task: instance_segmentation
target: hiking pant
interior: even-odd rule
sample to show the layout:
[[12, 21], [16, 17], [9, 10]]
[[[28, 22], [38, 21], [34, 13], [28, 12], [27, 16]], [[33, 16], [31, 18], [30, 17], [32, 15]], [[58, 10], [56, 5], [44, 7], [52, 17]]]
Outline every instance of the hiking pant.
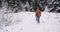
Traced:
[[40, 16], [36, 16], [36, 19], [37, 23], [40, 23]]

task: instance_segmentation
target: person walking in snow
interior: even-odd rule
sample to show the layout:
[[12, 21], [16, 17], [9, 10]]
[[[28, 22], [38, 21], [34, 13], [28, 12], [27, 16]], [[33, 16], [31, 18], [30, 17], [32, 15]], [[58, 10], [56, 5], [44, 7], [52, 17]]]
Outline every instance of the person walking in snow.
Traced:
[[36, 11], [35, 14], [36, 12], [36, 17], [37, 23], [41, 23], [40, 22], [41, 11], [39, 7], [37, 7]]

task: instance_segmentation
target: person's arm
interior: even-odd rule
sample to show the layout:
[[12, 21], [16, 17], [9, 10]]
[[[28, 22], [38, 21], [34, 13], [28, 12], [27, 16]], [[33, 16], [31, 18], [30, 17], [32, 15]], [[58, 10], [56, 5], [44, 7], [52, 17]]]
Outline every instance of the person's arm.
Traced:
[[37, 8], [36, 10], [36, 15], [37, 13]]
[[37, 15], [37, 11], [36, 9], [36, 13]]
[[41, 10], [40, 12], [40, 17], [41, 15]]
[[35, 12], [35, 15], [37, 15], [37, 9]]

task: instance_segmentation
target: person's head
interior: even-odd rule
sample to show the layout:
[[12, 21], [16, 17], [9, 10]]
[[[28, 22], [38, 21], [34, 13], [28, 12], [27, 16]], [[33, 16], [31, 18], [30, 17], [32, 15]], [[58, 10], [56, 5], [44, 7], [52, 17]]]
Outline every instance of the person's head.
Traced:
[[39, 9], [39, 7], [36, 8]]
[[37, 9], [40, 9], [38, 5]]
[[40, 9], [40, 6], [37, 6], [37, 9]]

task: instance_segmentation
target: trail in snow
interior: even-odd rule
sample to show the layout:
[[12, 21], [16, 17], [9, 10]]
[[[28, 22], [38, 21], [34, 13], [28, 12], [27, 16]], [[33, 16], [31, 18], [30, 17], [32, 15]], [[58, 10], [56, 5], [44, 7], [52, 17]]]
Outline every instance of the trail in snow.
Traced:
[[12, 25], [2, 28], [4, 29], [0, 31], [1, 32], [60, 32], [60, 13], [54, 13], [42, 12], [40, 20], [40, 23], [38, 24], [35, 18], [36, 18], [35, 15], [35, 13], [33, 12], [19, 12], [21, 13], [8, 14], [8, 16], [13, 15], [12, 18], [11, 18], [13, 23], [12, 24]]

